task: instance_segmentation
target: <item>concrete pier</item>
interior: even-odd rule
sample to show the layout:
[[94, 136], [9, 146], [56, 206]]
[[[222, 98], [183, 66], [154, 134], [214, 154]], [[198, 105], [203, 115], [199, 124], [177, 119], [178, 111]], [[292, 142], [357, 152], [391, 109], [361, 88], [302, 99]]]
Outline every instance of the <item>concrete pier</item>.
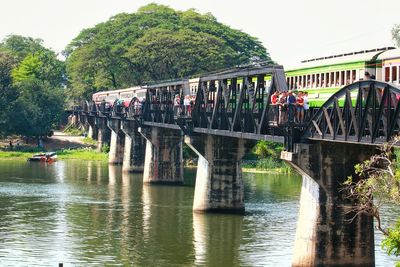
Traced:
[[121, 129], [121, 120], [117, 119], [112, 119], [112, 118], [108, 120], [108, 126], [111, 131], [110, 149], [109, 154], [109, 158], [108, 160], [109, 164], [121, 164], [123, 163], [125, 140], [125, 135], [123, 131]]
[[171, 184], [183, 184], [183, 157], [182, 152], [183, 136], [181, 131], [165, 128], [151, 127], [141, 128], [138, 131], [146, 138], [145, 160], [143, 182], [146, 183]]
[[375, 266], [373, 218], [365, 216], [357, 216], [351, 221], [355, 214], [351, 212], [354, 202], [345, 197], [346, 193], [342, 191], [342, 185], [349, 175], [354, 175], [354, 165], [361, 162], [375, 153], [375, 147], [371, 146], [322, 142], [318, 142], [314, 144], [297, 144], [296, 153], [282, 152], [282, 158], [286, 160], [302, 174], [303, 179], [300, 203], [300, 211], [297, 226], [294, 253], [291, 266]]
[[88, 137], [89, 137], [94, 140], [98, 140], [98, 130], [95, 122], [95, 118], [91, 116], [86, 116], [86, 121], [88, 125]]
[[145, 150], [145, 141], [141, 134], [138, 131], [138, 125], [136, 121], [123, 121], [121, 125], [121, 129], [125, 134], [125, 143], [123, 161], [123, 165], [122, 170], [125, 172], [143, 172], [144, 168]]
[[243, 156], [255, 145], [256, 141], [205, 134], [203, 135], [185, 137], [185, 143], [189, 145], [199, 156], [197, 170], [193, 210], [200, 212], [217, 212], [240, 213], [244, 213], [243, 188], [242, 173], [240, 164]]
[[97, 151], [102, 151], [103, 145], [105, 144], [109, 144], [110, 138], [111, 135], [110, 130], [107, 126], [107, 119], [102, 117], [97, 117], [95, 120], [95, 125], [97, 129]]

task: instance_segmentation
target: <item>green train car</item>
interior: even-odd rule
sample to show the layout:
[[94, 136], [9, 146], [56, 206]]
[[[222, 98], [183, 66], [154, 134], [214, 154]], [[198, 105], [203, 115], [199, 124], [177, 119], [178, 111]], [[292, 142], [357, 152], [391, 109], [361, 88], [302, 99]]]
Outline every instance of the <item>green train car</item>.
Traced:
[[[333, 94], [345, 86], [360, 80], [369, 78], [392, 83], [399, 85], [400, 67], [400, 49], [396, 49], [392, 47], [386, 47], [377, 49], [367, 50], [325, 57], [318, 58], [302, 61], [300, 65], [293, 68], [289, 68], [285, 73], [289, 90], [298, 91], [307, 91], [309, 94], [309, 101], [310, 107], [319, 107]], [[365, 78], [366, 71], [370, 76]]]

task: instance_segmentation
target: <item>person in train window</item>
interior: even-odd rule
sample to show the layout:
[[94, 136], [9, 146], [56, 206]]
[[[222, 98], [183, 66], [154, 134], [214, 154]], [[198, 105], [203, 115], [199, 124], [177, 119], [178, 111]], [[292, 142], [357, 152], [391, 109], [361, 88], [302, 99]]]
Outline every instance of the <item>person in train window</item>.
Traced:
[[364, 80], [370, 80], [371, 78], [370, 74], [367, 70], [364, 74]]

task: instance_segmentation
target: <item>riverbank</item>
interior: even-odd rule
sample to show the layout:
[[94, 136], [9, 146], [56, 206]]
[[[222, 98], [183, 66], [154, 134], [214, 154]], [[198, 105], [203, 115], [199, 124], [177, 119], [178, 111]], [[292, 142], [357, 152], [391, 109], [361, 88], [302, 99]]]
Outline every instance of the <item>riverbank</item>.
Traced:
[[[56, 132], [52, 137], [44, 139], [42, 148], [38, 148], [36, 142], [31, 140], [24, 140], [24, 143], [21, 137], [14, 136], [0, 142], [0, 160], [26, 160], [34, 154], [51, 151], [57, 153], [58, 159], [62, 160], [71, 159], [97, 161], [107, 161], [108, 157], [107, 153], [99, 152], [95, 150], [95, 142], [89, 138], [84, 138], [81, 136], [71, 135], [60, 132]], [[10, 140], [12, 145], [10, 147]]]
[[[98, 161], [102, 161], [106, 162], [108, 159], [108, 154], [100, 152], [90, 148], [80, 148], [78, 149], [72, 149], [60, 150], [56, 151], [58, 159], [63, 160], [74, 159], [81, 160]], [[34, 154], [42, 152], [42, 151], [35, 152], [17, 151], [0, 151], [0, 160], [26, 160]]]

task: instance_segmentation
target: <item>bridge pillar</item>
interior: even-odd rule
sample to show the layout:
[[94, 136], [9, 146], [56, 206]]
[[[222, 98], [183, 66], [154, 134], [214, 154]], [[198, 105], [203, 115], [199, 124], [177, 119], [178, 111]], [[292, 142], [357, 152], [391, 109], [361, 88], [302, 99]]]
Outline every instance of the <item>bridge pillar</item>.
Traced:
[[196, 136], [185, 137], [185, 143], [189, 145], [199, 156], [197, 170], [193, 210], [201, 212], [219, 212], [240, 213], [244, 213], [244, 204], [243, 197], [244, 191], [242, 177], [242, 172], [240, 164], [243, 157], [256, 143], [256, 141], [229, 137], [205, 134]]
[[145, 160], [143, 182], [146, 183], [175, 184], [183, 184], [183, 164], [182, 145], [183, 141], [182, 132], [175, 130], [155, 127], [145, 128], [141, 127], [139, 131], [146, 138]]
[[[88, 125], [88, 137], [89, 137], [94, 140], [97, 140], [98, 138], [98, 130], [95, 122], [95, 118], [91, 116], [84, 116], [86, 117], [86, 121]], [[82, 118], [82, 115], [81, 116]]]
[[109, 158], [108, 160], [109, 164], [122, 164], [124, 156], [125, 136], [124, 132], [121, 129], [121, 120], [119, 119], [114, 119], [110, 118], [108, 121], [108, 126], [111, 131], [111, 138], [110, 143]]
[[355, 214], [349, 210], [355, 203], [345, 197], [346, 193], [341, 190], [343, 182], [350, 176], [354, 174], [354, 166], [373, 155], [376, 150], [373, 146], [327, 142], [319, 142], [312, 144], [296, 144], [295, 153], [282, 152], [282, 158], [287, 161], [302, 174], [303, 179], [300, 202], [300, 208], [297, 226], [292, 266], [375, 266], [373, 218], [365, 216], [357, 216], [351, 221]]
[[97, 130], [97, 149], [99, 152], [102, 151], [103, 145], [108, 143], [110, 139], [110, 130], [107, 126], [107, 118], [103, 117], [99, 117], [95, 118], [95, 126]]
[[125, 145], [124, 150], [123, 165], [122, 170], [126, 172], [143, 172], [144, 168], [145, 146], [144, 139], [138, 131], [138, 125], [136, 121], [122, 121], [121, 128], [125, 135]]

